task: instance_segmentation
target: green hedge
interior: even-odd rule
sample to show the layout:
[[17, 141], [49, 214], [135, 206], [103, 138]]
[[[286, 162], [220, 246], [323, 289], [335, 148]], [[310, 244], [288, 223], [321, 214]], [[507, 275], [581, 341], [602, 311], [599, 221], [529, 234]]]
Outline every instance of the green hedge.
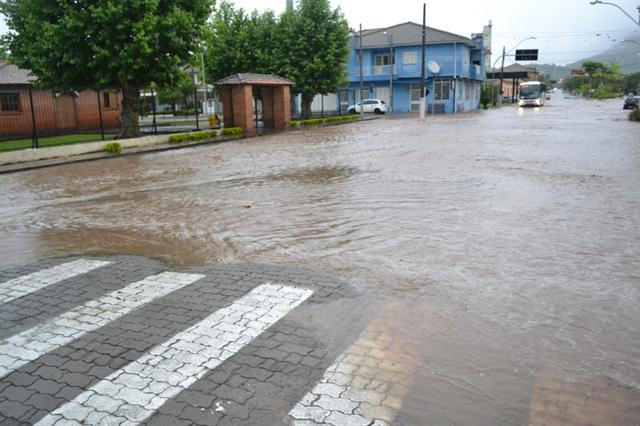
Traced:
[[182, 143], [186, 142], [199, 141], [205, 139], [212, 139], [218, 137], [218, 132], [214, 130], [206, 130], [202, 131], [173, 135], [169, 137], [169, 143]]
[[117, 154], [121, 153], [122, 149], [122, 145], [120, 143], [114, 142], [106, 144], [105, 149], [108, 153]]
[[307, 120], [303, 120], [302, 122], [305, 127], [310, 127], [319, 125], [324, 123], [325, 122], [324, 119], [305, 119]]
[[640, 121], [640, 108], [637, 108], [635, 109], [629, 113], [629, 120], [634, 121]]
[[301, 124], [305, 127], [312, 127], [324, 124], [334, 123], [341, 122], [358, 120], [360, 117], [356, 114], [353, 115], [337, 116], [326, 117], [328, 118], [309, 119], [297, 121], [292, 121], [290, 125], [292, 129], [293, 128], [298, 128]]
[[176, 143], [195, 142], [203, 140], [214, 139], [219, 136], [238, 136], [244, 134], [243, 129], [239, 127], [235, 128], [226, 128], [219, 132], [215, 130], [209, 130], [194, 132], [173, 135], [169, 137], [169, 143]]
[[175, 116], [195, 116], [195, 108], [192, 108], [188, 109], [177, 110], [172, 114]]
[[243, 128], [239, 127], [234, 127], [236, 128], [224, 128], [222, 131], [222, 135], [227, 136], [239, 136], [244, 135], [244, 131]]

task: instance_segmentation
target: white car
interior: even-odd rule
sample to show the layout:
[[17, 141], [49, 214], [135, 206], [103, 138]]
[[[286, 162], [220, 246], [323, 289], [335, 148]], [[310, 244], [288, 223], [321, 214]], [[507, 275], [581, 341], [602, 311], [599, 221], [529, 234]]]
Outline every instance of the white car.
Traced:
[[[365, 99], [362, 103], [364, 113], [368, 113], [385, 114], [387, 111], [387, 106], [384, 101], [377, 99]], [[356, 103], [356, 104], [349, 107], [349, 112], [352, 114], [360, 113], [360, 102]]]

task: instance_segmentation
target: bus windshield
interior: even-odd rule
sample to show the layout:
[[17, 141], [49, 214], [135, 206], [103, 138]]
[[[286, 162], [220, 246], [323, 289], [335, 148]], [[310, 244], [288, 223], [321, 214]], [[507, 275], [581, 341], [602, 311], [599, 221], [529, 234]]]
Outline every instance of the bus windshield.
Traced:
[[540, 97], [540, 86], [536, 85], [532, 85], [530, 86], [521, 86], [520, 89], [520, 98], [523, 99], [536, 99]]

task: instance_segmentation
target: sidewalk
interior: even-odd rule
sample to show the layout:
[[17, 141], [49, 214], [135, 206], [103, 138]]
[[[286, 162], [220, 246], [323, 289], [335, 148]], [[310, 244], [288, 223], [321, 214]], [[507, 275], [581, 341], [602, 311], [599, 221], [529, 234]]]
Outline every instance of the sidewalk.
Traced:
[[210, 141], [189, 142], [180, 144], [172, 143], [163, 143], [154, 145], [126, 148], [119, 154], [112, 154], [105, 151], [62, 157], [53, 158], [10, 164], [0, 165], [0, 174], [31, 170], [49, 167], [65, 164], [115, 158], [119, 158], [124, 156], [186, 148], [198, 145], [204, 145], [225, 142], [231, 140], [236, 140], [242, 138], [234, 137], [230, 138], [226, 137], [220, 137]]
[[[83, 144], [76, 144], [57, 147], [39, 149], [38, 152], [41, 153], [45, 150], [51, 150], [52, 154], [51, 158], [41, 159], [30, 161], [17, 162], [9, 164], [0, 164], [0, 175], [3, 174], [49, 167], [71, 163], [93, 161], [103, 159], [118, 158], [123, 156], [154, 152], [158, 152], [177, 149], [182, 149], [199, 145], [206, 145], [226, 142], [232, 140], [237, 140], [247, 138], [245, 137], [226, 137], [220, 136], [214, 139], [203, 141], [176, 143], [168, 143], [168, 138], [172, 135], [161, 135], [166, 137], [167, 142], [155, 143], [139, 146], [126, 146], [127, 142], [132, 140], [110, 141], [90, 142]], [[87, 145], [89, 144], [98, 144], [100, 147], [98, 151], [79, 154], [65, 154], [60, 152], [60, 149], [69, 149]], [[119, 154], [114, 154], [106, 152], [103, 147], [107, 142], [118, 142], [123, 144], [123, 151]], [[382, 117], [376, 116], [364, 117], [360, 120], [329, 123], [315, 127], [334, 126], [380, 119]], [[290, 131], [299, 131], [304, 130], [304, 128], [290, 129]], [[4, 153], [0, 153], [0, 163], [2, 162]], [[19, 151], [10, 151], [6, 154], [18, 152]]]

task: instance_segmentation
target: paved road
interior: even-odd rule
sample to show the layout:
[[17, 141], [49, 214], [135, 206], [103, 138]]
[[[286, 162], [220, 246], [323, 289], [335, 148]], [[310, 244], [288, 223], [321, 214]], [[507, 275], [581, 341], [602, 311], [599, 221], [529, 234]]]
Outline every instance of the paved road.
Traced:
[[[149, 424], [166, 425], [191, 424], [278, 424], [383, 425], [391, 422], [400, 408], [409, 380], [406, 364], [396, 352], [393, 333], [386, 329], [383, 316], [365, 326], [349, 312], [365, 300], [345, 282], [332, 275], [299, 268], [253, 264], [235, 264], [185, 271], [170, 271], [157, 262], [135, 257], [54, 259], [0, 271], [0, 424], [70, 425], [75, 424]], [[329, 315], [343, 319], [342, 338], [321, 327]]]
[[[248, 342], [212, 337], [211, 356], [188, 371], [191, 382], [172, 383], [144, 405], [154, 409], [150, 422], [170, 413], [169, 423], [195, 408], [211, 422], [286, 425], [297, 416], [336, 423], [340, 413], [361, 415], [354, 422], [393, 418], [392, 425], [477, 426], [638, 426], [640, 393], [639, 276], [640, 147], [637, 123], [628, 121], [621, 100], [592, 101], [555, 95], [544, 108], [504, 108], [454, 116], [431, 116], [424, 122], [413, 116], [389, 116], [370, 122], [296, 131], [247, 140], [0, 175], [0, 267], [8, 267], [0, 281], [14, 280], [11, 291], [0, 292], [5, 358], [3, 368], [15, 369], [1, 379], [0, 414], [36, 423], [75, 400], [88, 418], [94, 406], [109, 407], [84, 393], [90, 388], [122, 401], [118, 372], [137, 360], [140, 390], [162, 389], [149, 367], [184, 368], [156, 358], [171, 352], [151, 353], [153, 346], [164, 345], [180, 351], [186, 339], [221, 318], [209, 316], [246, 299], [280, 300], [279, 291], [314, 291], [296, 306], [273, 305], [284, 318], [269, 315], [242, 334], [254, 338]], [[240, 262], [294, 265], [329, 271], [348, 281], [325, 296], [313, 272], [280, 267], [275, 278], [259, 267]], [[45, 394], [30, 394], [40, 380], [50, 380], [56, 404], [38, 405]], [[311, 351], [299, 354], [286, 350], [283, 330], [295, 330], [297, 341]], [[72, 356], [73, 364], [41, 364], [51, 354]], [[113, 405], [104, 415], [132, 415], [133, 408]], [[71, 253], [86, 260], [46, 274], [38, 271], [77, 260]], [[266, 283], [288, 286], [282, 290], [251, 293]], [[166, 321], [164, 334], [147, 336], [157, 320]], [[113, 354], [96, 352], [98, 344], [121, 345]], [[55, 388], [68, 377], [86, 380], [67, 384], [71, 391]], [[222, 372], [230, 375], [223, 384], [208, 384]], [[219, 289], [219, 294], [201, 291], [189, 299], [189, 289]], [[96, 255], [138, 255], [132, 258], [90, 257]], [[74, 309], [97, 300], [80, 315]], [[93, 361], [107, 362], [97, 374]], [[126, 294], [131, 303], [112, 303]], [[88, 371], [70, 376], [77, 365]], [[95, 261], [112, 262], [92, 269]], [[167, 300], [169, 307], [153, 314]], [[57, 293], [69, 284], [74, 290]], [[108, 307], [106, 316], [95, 309]]]

